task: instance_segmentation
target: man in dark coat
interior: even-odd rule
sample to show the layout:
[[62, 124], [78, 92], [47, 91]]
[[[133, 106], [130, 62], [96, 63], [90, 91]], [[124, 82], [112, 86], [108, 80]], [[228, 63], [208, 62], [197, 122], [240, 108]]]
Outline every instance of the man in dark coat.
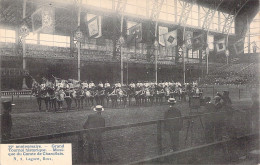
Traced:
[[[178, 118], [176, 117], [181, 117], [181, 113], [180, 110], [173, 106], [176, 102], [177, 101], [173, 98], [169, 98], [168, 102], [170, 106], [168, 110], [166, 111], [164, 115], [164, 119], [166, 119], [164, 123], [165, 129], [165, 130], [169, 132], [171, 143], [172, 150], [175, 151], [178, 149], [179, 145], [179, 133], [182, 128], [183, 124], [183, 122], [181, 118]], [[173, 119], [171, 118], [176, 118], [178, 119]]]
[[12, 122], [11, 114], [10, 113], [12, 109], [12, 105], [15, 105], [10, 102], [12, 101], [4, 101], [3, 103], [2, 101], [3, 114], [1, 114], [1, 128], [2, 140], [9, 140], [11, 136]]
[[251, 131], [254, 131], [252, 132], [257, 131], [258, 133], [259, 129], [259, 108], [260, 110], [259, 101], [259, 94], [257, 93], [253, 93], [252, 96], [252, 102], [253, 102], [250, 108], [250, 118], [251, 122], [250, 127], [251, 127]]
[[206, 115], [205, 120], [204, 118], [205, 122], [205, 139], [207, 143], [210, 143], [214, 141], [214, 137], [215, 125], [214, 126], [215, 120], [215, 115], [214, 113], [216, 112], [214, 103], [211, 102], [211, 98], [210, 97], [206, 97], [205, 100], [205, 107], [206, 113], [211, 113], [213, 114]]
[[[102, 163], [102, 132], [104, 131], [97, 130], [93, 130], [88, 133], [86, 137], [87, 138], [88, 148], [88, 157], [89, 163], [93, 163], [95, 161], [94, 158], [94, 147], [95, 145], [98, 159], [98, 163]], [[97, 112], [98, 113], [89, 115], [83, 127], [85, 129], [91, 129], [105, 127], [105, 119], [102, 117], [101, 112], [105, 110], [104, 109], [101, 105], [97, 105], [93, 110]]]

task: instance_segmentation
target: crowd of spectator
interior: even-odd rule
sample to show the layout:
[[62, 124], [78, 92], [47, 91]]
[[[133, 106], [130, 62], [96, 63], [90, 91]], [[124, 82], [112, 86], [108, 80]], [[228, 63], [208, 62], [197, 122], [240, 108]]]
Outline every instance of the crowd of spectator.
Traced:
[[247, 84], [259, 84], [259, 77], [258, 68], [258, 64], [233, 64], [235, 65], [231, 65], [228, 67], [218, 68], [216, 71], [211, 73], [204, 78], [201, 82], [205, 84], [221, 84], [219, 85], [226, 84], [242, 85]]

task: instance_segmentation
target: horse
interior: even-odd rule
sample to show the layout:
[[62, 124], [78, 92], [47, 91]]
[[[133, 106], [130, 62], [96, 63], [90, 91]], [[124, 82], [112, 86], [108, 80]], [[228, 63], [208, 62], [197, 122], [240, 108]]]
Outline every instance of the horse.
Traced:
[[83, 90], [81, 88], [77, 88], [79, 89], [74, 90], [72, 94], [73, 98], [74, 101], [76, 105], [76, 109], [79, 110], [81, 107], [83, 110], [84, 93]]
[[119, 99], [120, 97], [120, 102], [122, 99], [123, 103], [125, 109], [127, 102], [127, 92], [121, 88], [119, 88], [118, 90], [117, 88], [117, 92], [116, 90], [118, 97]]
[[71, 108], [72, 100], [72, 93], [73, 91], [68, 89], [66, 91], [65, 89], [65, 93], [64, 91], [65, 95], [64, 99], [67, 105], [67, 110], [68, 112]]
[[110, 93], [108, 93], [108, 97], [110, 98], [112, 103], [112, 107], [114, 107], [114, 108], [118, 106], [117, 100], [118, 96], [116, 92], [116, 91], [115, 87], [114, 90]]
[[105, 90], [105, 96], [107, 104], [108, 107], [109, 103], [110, 96], [109, 96], [111, 92], [112, 94], [113, 90], [111, 87], [106, 87]]
[[158, 88], [155, 93], [156, 95], [156, 102], [160, 104], [164, 103], [163, 102], [163, 98], [165, 95], [164, 89], [159, 90]]
[[136, 105], [138, 106], [142, 105], [143, 101], [144, 103], [145, 97], [145, 91], [141, 89], [140, 90], [136, 90], [135, 92], [135, 96], [134, 96], [136, 101]]
[[165, 99], [167, 100], [171, 97], [170, 94], [171, 92], [169, 87], [165, 87]]
[[54, 88], [50, 88], [49, 87], [48, 92], [50, 96], [49, 103], [49, 108], [52, 109], [54, 108], [54, 111], [56, 111], [56, 105], [57, 99], [55, 93], [55, 89]]
[[46, 108], [46, 112], [47, 111], [49, 110], [50, 96], [50, 89], [45, 86], [38, 86], [35, 90], [34, 88], [36, 99], [37, 99], [37, 103], [39, 108], [39, 111], [42, 111], [41, 107], [41, 103], [43, 99], [44, 100]]
[[99, 87], [98, 88], [97, 86], [96, 91], [94, 95], [95, 100], [97, 105], [104, 105], [105, 94], [105, 90], [103, 88]]
[[145, 101], [146, 105], [148, 101], [149, 102], [152, 104], [150, 105], [153, 105], [154, 99], [154, 90], [151, 88], [146, 88], [145, 91], [145, 99], [146, 97]]
[[35, 95], [39, 109], [39, 111], [43, 111], [41, 109], [41, 102], [43, 98], [43, 91], [40, 86], [36, 86], [38, 87], [35, 87], [33, 91], [35, 92]]
[[65, 99], [65, 95], [66, 95], [64, 91], [62, 90], [64, 89], [59, 89], [61, 90], [57, 90], [55, 94], [56, 95], [56, 99], [58, 104], [58, 109], [62, 109], [63, 103], [63, 102]]
[[85, 105], [94, 106], [94, 94], [93, 90], [87, 89], [85, 89], [84, 92], [85, 99], [86, 103], [87, 104]]
[[126, 87], [126, 91], [128, 96], [129, 102], [129, 106], [131, 106], [131, 102], [132, 100], [135, 96], [135, 88], [134, 88], [130, 86], [127, 88]]

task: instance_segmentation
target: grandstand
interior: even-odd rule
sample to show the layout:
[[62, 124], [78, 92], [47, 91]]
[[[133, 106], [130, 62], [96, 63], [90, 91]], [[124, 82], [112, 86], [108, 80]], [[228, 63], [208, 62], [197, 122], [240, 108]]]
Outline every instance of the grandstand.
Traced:
[[249, 84], [253, 84], [258, 85], [259, 83], [259, 67], [258, 69], [259, 64], [257, 63], [241, 63], [239, 64], [234, 64], [224, 65], [219, 67], [215, 67], [210, 74], [203, 78], [202, 82], [208, 84], [234, 84], [239, 85], [244, 84], [242, 85]]

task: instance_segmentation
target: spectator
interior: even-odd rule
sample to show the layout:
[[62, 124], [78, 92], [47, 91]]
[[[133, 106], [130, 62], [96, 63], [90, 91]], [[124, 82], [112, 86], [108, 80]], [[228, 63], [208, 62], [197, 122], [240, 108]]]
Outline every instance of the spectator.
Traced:
[[[164, 115], [165, 123], [164, 121], [165, 130], [169, 132], [171, 143], [172, 151], [176, 151], [179, 147], [179, 133], [183, 126], [183, 122], [181, 118], [178, 118], [176, 117], [181, 117], [181, 113], [180, 110], [173, 106], [176, 102], [177, 101], [173, 98], [169, 98], [168, 102], [170, 106], [168, 110], [167, 110]], [[178, 119], [173, 119], [171, 118], [176, 118]]]
[[11, 115], [10, 113], [12, 109], [12, 105], [15, 105], [10, 102], [12, 101], [4, 101], [3, 103], [2, 101], [3, 113], [1, 116], [1, 128], [2, 140], [9, 140], [11, 137], [12, 121]]
[[[93, 163], [95, 162], [94, 155], [94, 146], [96, 149], [97, 156], [98, 160], [98, 163], [102, 163], [102, 148], [103, 150], [102, 143], [102, 131], [98, 130], [93, 130], [89, 132], [88, 131], [87, 137], [86, 135], [88, 146], [88, 157], [89, 163]], [[101, 114], [102, 110], [103, 112], [104, 110], [103, 106], [99, 105], [97, 105], [93, 110], [97, 112], [98, 113], [89, 115], [83, 127], [85, 129], [89, 129], [105, 127], [105, 120]]]
[[225, 116], [224, 112], [221, 113], [222, 110], [223, 112], [223, 106], [221, 102], [221, 97], [217, 96], [216, 95], [214, 99], [215, 101], [214, 106], [215, 112], [219, 113], [215, 115], [214, 123], [215, 131], [215, 137], [217, 141], [222, 140], [223, 132], [225, 117]]
[[[214, 125], [215, 127], [214, 123], [215, 117], [214, 115], [216, 114], [210, 114], [205, 117], [205, 138], [207, 143], [210, 143], [214, 141], [214, 129], [215, 131]], [[211, 102], [211, 98], [210, 97], [206, 97], [205, 100], [205, 105], [206, 113], [212, 113], [216, 112], [214, 103]]]
[[252, 96], [252, 103], [253, 101], [251, 108], [250, 107], [251, 113], [251, 120], [252, 124], [251, 129], [253, 131], [259, 131], [259, 107], [260, 109], [259, 104], [259, 94], [257, 93], [253, 93]]

